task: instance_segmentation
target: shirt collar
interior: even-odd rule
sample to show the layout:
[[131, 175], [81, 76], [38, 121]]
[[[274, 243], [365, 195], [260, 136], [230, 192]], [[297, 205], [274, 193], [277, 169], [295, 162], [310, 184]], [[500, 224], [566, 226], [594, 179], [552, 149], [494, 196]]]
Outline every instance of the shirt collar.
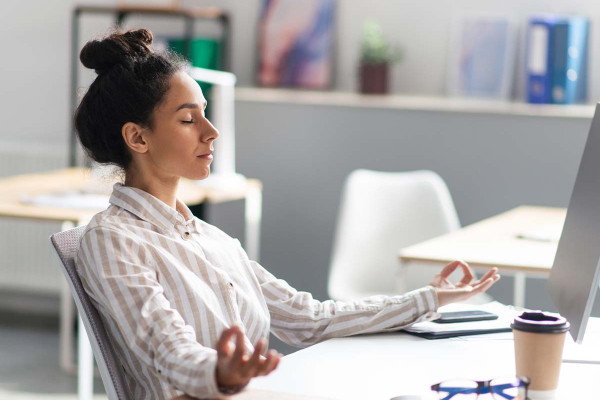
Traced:
[[109, 201], [113, 205], [120, 207], [130, 212], [139, 218], [149, 222], [165, 230], [172, 230], [177, 223], [187, 224], [193, 221], [194, 217], [188, 207], [178, 199], [176, 199], [176, 210], [166, 204], [162, 201], [150, 194], [142, 190], [124, 185], [116, 182], [113, 186], [113, 191]]

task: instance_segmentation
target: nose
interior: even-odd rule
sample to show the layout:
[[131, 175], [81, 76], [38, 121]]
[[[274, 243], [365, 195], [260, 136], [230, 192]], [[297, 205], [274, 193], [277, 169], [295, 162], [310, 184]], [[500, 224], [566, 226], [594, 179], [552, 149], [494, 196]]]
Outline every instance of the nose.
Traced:
[[208, 120], [205, 121], [207, 121], [207, 125], [205, 130], [203, 134], [203, 138], [202, 138], [204, 142], [208, 142], [216, 140], [220, 135], [219, 131], [215, 128], [213, 124]]

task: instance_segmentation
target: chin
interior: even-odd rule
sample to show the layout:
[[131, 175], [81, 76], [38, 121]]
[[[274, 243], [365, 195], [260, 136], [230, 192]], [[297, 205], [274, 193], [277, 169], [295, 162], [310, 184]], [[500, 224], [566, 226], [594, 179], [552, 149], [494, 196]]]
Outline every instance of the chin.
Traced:
[[186, 176], [184, 176], [188, 179], [193, 180], [202, 180], [208, 178], [210, 175], [210, 169], [206, 169], [205, 171], [196, 171], [193, 173]]

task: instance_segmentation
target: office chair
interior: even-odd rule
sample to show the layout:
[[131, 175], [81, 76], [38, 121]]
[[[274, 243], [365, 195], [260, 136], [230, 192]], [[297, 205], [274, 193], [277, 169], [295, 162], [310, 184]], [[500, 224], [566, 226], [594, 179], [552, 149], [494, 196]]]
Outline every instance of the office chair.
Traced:
[[458, 217], [448, 188], [439, 175], [431, 171], [397, 172], [383, 172], [360, 169], [352, 172], [345, 181], [335, 235], [329, 273], [328, 290], [330, 297], [337, 300], [350, 300], [377, 294], [396, 295], [426, 285], [440, 268], [413, 268], [402, 275], [398, 256], [399, 249], [460, 228]]
[[122, 370], [110, 343], [102, 321], [99, 314], [91, 302], [83, 287], [75, 266], [74, 260], [85, 225], [76, 228], [53, 234], [50, 239], [62, 263], [64, 273], [72, 293], [77, 309], [85, 327], [100, 374], [109, 400], [127, 400], [127, 393], [122, 375]]

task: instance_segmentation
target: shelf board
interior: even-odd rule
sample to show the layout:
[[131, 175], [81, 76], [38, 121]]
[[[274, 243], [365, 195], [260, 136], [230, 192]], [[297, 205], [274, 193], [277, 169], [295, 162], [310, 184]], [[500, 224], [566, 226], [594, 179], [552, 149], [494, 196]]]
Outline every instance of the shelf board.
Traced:
[[368, 95], [350, 92], [326, 91], [314, 91], [295, 89], [240, 87], [236, 91], [236, 101], [252, 102], [300, 104], [311, 105], [406, 110], [480, 114], [492, 114], [516, 116], [524, 116], [591, 119], [594, 114], [595, 104], [567, 105], [533, 104], [526, 103], [481, 99], [403, 95]]
[[143, 5], [119, 5], [115, 7], [107, 6], [96, 6], [80, 5], [75, 8], [75, 12], [84, 13], [112, 13], [135, 14], [147, 14], [171, 16], [181, 16], [194, 18], [213, 19], [225, 18], [227, 15], [225, 11], [217, 7], [191, 7], [181, 8], [169, 6], [165, 6], [151, 5], [147, 6]]

